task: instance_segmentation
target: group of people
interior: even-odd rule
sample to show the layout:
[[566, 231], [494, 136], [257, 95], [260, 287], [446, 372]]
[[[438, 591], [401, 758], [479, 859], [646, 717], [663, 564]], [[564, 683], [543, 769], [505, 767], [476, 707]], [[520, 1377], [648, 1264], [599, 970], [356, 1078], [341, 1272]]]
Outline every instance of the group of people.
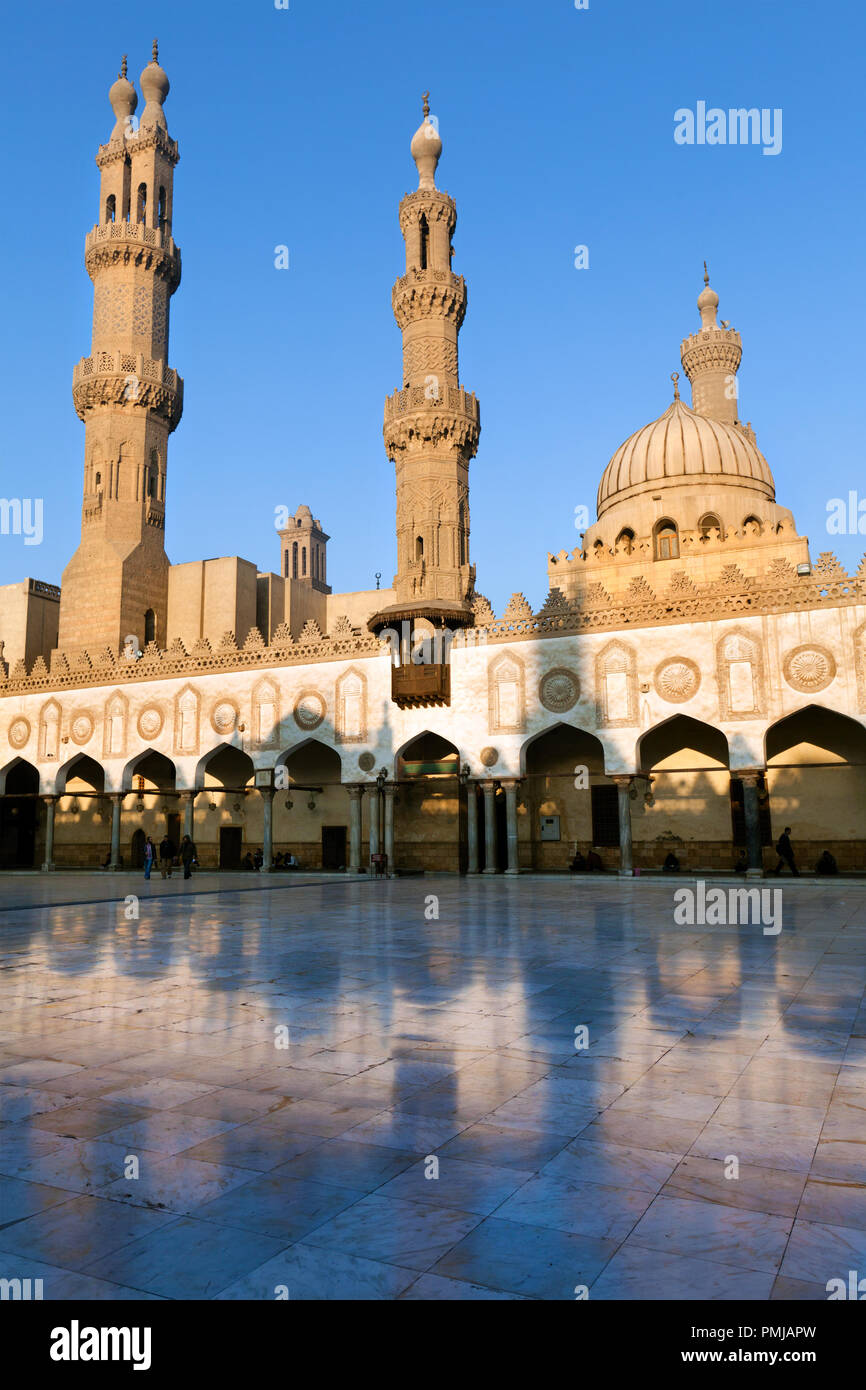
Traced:
[[[178, 857], [183, 870], [183, 879], [191, 878], [192, 868], [197, 865], [197, 854], [195, 845], [190, 836], [185, 834], [178, 849], [167, 833], [160, 843], [158, 853], [158, 862], [162, 880], [171, 878], [175, 861]], [[157, 860], [157, 851], [150, 836], [145, 838], [144, 855], [144, 878], [150, 880], [152, 867]]]
[[[788, 866], [793, 876], [799, 876], [791, 838], [791, 828], [786, 826], [775, 847], [778, 858], [777, 866], [769, 872], [779, 875], [784, 867]], [[571, 872], [603, 871], [604, 867], [600, 856], [592, 849], [586, 857], [576, 848], [570, 867]], [[815, 874], [824, 876], [838, 874], [837, 860], [828, 850], [824, 850], [815, 865]], [[679, 859], [673, 851], [669, 851], [662, 866], [662, 873], [678, 873], [681, 867]], [[746, 851], [742, 849], [734, 866], [734, 871], [738, 873], [746, 873], [749, 866]]]
[[[252, 854], [248, 851], [240, 863], [243, 870], [261, 871], [264, 861], [263, 850], [258, 848]], [[300, 865], [296, 857], [290, 853], [277, 853], [272, 862], [272, 869], [277, 870], [299, 869]]]

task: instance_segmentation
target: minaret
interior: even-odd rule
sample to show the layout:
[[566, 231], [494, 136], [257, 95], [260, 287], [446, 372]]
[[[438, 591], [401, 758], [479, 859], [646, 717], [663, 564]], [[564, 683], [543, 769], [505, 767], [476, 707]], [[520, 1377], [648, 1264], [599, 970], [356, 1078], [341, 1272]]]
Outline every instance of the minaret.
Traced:
[[684, 370], [691, 384], [693, 409], [700, 415], [729, 424], [738, 423], [736, 375], [742, 358], [741, 336], [724, 322], [721, 326], [717, 323], [718, 295], [709, 285], [707, 266], [704, 261], [704, 288], [696, 302], [701, 316], [701, 330], [683, 340], [681, 347], [681, 359]]
[[473, 621], [471, 602], [475, 575], [469, 552], [469, 464], [477, 449], [480, 431], [478, 400], [459, 385], [458, 334], [465, 314], [467, 297], [464, 279], [451, 271], [452, 241], [457, 219], [455, 201], [435, 186], [434, 175], [443, 146], [429, 113], [428, 92], [424, 95], [424, 119], [409, 147], [419, 173], [419, 187], [400, 202], [399, 219], [406, 246], [406, 273], [393, 285], [392, 306], [403, 337], [403, 385], [385, 403], [384, 441], [389, 458], [395, 464], [398, 565], [394, 581], [397, 603], [369, 620], [374, 632], [403, 619], [427, 618], [435, 627], [468, 625]]
[[128, 634], [165, 645], [169, 562], [164, 547], [167, 442], [182, 414], [183, 382], [168, 364], [169, 304], [181, 276], [180, 254], [172, 238], [173, 170], [179, 158], [177, 144], [168, 135], [163, 105], [170, 87], [154, 42], [152, 59], [139, 78], [145, 101], [139, 127], [135, 129], [136, 91], [126, 75], [126, 60], [108, 95], [116, 120], [108, 143], [100, 147], [96, 159], [101, 175], [99, 220], [85, 240], [85, 265], [95, 287], [91, 355], [79, 362], [73, 373], [73, 401], [85, 428], [84, 490], [81, 543], [63, 573], [58, 646], [63, 652], [121, 650]]

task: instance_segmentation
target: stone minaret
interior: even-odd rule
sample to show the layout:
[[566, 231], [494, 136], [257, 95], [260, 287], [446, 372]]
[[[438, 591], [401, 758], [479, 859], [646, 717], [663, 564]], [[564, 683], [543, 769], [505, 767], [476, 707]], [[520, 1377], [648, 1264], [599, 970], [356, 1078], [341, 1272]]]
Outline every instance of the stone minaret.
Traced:
[[701, 315], [701, 330], [683, 340], [681, 347], [681, 359], [684, 370], [691, 384], [693, 408], [698, 414], [730, 424], [738, 423], [737, 388], [736, 376], [742, 357], [741, 335], [724, 323], [720, 326], [717, 321], [719, 296], [709, 285], [709, 278], [705, 261], [704, 266], [704, 289], [698, 297], [697, 306]]
[[173, 171], [178, 159], [177, 145], [168, 135], [163, 107], [170, 86], [153, 44], [153, 58], [140, 76], [145, 103], [139, 127], [135, 129], [136, 91], [126, 76], [126, 60], [109, 96], [116, 120], [109, 142], [99, 148], [96, 161], [101, 173], [99, 220], [85, 241], [85, 265], [95, 287], [91, 354], [73, 370], [73, 397], [76, 410], [85, 425], [84, 489], [81, 543], [63, 573], [58, 646], [63, 652], [121, 650], [128, 634], [165, 645], [169, 562], [164, 549], [167, 443], [181, 416], [183, 382], [168, 364], [169, 301], [181, 278], [180, 254], [172, 238]]
[[384, 431], [385, 448], [396, 469], [396, 509], [398, 565], [394, 581], [397, 603], [370, 620], [373, 631], [402, 618], [426, 617], [436, 626], [471, 624], [474, 568], [470, 563], [469, 462], [476, 453], [480, 431], [478, 401], [458, 384], [458, 334], [465, 314], [467, 297], [464, 279], [451, 271], [452, 240], [457, 218], [454, 200], [435, 186], [434, 175], [443, 146], [424, 97], [424, 119], [409, 146], [419, 172], [419, 188], [403, 198], [398, 213], [406, 247], [406, 272], [394, 285], [392, 296], [394, 315], [403, 335], [403, 386], [386, 400]]

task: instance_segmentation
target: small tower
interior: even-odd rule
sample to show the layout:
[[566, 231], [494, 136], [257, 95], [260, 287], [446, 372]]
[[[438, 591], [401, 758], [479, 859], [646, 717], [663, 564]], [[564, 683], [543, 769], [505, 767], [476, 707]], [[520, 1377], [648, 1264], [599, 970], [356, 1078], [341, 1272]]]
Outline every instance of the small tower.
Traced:
[[286, 527], [279, 532], [281, 551], [281, 573], [283, 578], [298, 581], [323, 594], [329, 594], [333, 591], [326, 581], [327, 568], [326, 553], [327, 542], [330, 538], [323, 530], [320, 521], [313, 518], [309, 507], [302, 504], [298, 508], [294, 516], [289, 518]]
[[738, 423], [736, 375], [742, 358], [742, 345], [740, 335], [726, 324], [717, 324], [718, 295], [709, 285], [707, 266], [704, 261], [704, 288], [696, 302], [701, 316], [701, 330], [683, 340], [680, 351], [683, 368], [691, 384], [693, 409], [700, 415], [729, 424]]
[[81, 544], [63, 573], [58, 646], [65, 651], [110, 649], [119, 653], [128, 634], [139, 640], [165, 642], [169, 562], [164, 547], [167, 441], [182, 416], [183, 382], [168, 364], [169, 302], [182, 276], [180, 254], [172, 238], [173, 171], [179, 157], [177, 145], [168, 135], [163, 105], [170, 87], [154, 42], [152, 59], [139, 78], [146, 103], [137, 129], [133, 120], [138, 98], [124, 64], [108, 95], [116, 120], [108, 143], [100, 147], [96, 159], [101, 175], [99, 220], [85, 240], [85, 265], [95, 287], [91, 355], [79, 362], [73, 373], [73, 401], [86, 430]]
[[394, 314], [403, 336], [403, 385], [385, 403], [384, 441], [388, 456], [395, 466], [398, 561], [394, 584], [397, 603], [370, 619], [369, 626], [375, 632], [402, 619], [426, 618], [434, 627], [469, 625], [473, 622], [471, 603], [475, 576], [469, 549], [469, 464], [477, 449], [480, 431], [479, 401], [459, 385], [458, 334], [465, 315], [467, 298], [465, 280], [451, 271], [452, 241], [457, 219], [455, 200], [435, 187], [434, 176], [443, 145], [429, 114], [428, 93], [424, 96], [424, 119], [409, 146], [419, 174], [419, 188], [403, 198], [398, 213], [406, 248], [406, 272], [394, 285], [392, 296]]

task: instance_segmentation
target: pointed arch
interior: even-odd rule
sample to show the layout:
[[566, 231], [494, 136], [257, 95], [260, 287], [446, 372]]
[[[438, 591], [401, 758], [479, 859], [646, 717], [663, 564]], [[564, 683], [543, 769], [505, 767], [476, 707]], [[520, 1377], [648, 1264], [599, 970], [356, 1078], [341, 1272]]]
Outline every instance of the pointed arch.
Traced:
[[677, 759], [678, 755], [694, 755], [691, 771], [711, 766], [730, 768], [730, 748], [725, 734], [715, 726], [678, 712], [642, 733], [636, 744], [636, 766], [641, 773], [648, 773], [670, 759]]
[[38, 744], [40, 761], [50, 761], [58, 758], [60, 747], [60, 735], [61, 707], [59, 702], [55, 699], [51, 698], [41, 707], [39, 719], [39, 735]]
[[105, 770], [100, 763], [88, 754], [78, 753], [58, 768], [55, 778], [55, 793], [59, 795], [65, 792], [70, 780], [82, 779], [94, 792], [105, 792]]
[[765, 713], [765, 686], [762, 642], [746, 628], [737, 626], [724, 632], [717, 642], [717, 673], [721, 718], [729, 721], [762, 717]]
[[206, 785], [206, 777], [212, 778], [216, 789], [237, 790], [245, 789], [255, 779], [255, 768], [252, 758], [240, 748], [233, 744], [221, 742], [201, 757], [197, 763], [193, 784], [194, 790], [203, 790]]
[[[19, 756], [15, 756], [4, 766], [0, 768], [0, 796], [7, 795], [13, 795], [18, 791], [25, 790], [39, 792], [39, 772], [35, 765], [28, 760]], [[25, 782], [31, 785], [22, 787]], [[35, 785], [33, 783], [35, 776]]]
[[103, 758], [111, 758], [125, 756], [126, 750], [129, 700], [123, 692], [116, 690], [107, 699], [104, 707], [103, 730]]
[[200, 735], [200, 706], [201, 702], [199, 693], [192, 685], [187, 684], [175, 695], [174, 708], [174, 737], [173, 750], [176, 755], [193, 755], [199, 753]]
[[363, 743], [367, 741], [367, 678], [360, 669], [354, 666], [347, 669], [337, 680], [335, 690], [335, 741], [339, 743]]
[[596, 688], [597, 722], [599, 727], [619, 727], [635, 725], [638, 721], [637, 676], [637, 660], [633, 646], [615, 638], [606, 645], [596, 657]]
[[511, 650], [506, 650], [490, 660], [488, 668], [488, 727], [490, 733], [518, 733], [524, 731], [526, 716], [525, 683], [525, 667], [523, 659]]
[[177, 769], [173, 761], [159, 750], [149, 747], [136, 754], [125, 766], [121, 778], [121, 790], [125, 791], [134, 790], [134, 781], [137, 776], [144, 776], [161, 790], [174, 790], [176, 786]]
[[252, 741], [257, 748], [279, 748], [281, 731], [281, 706], [279, 685], [268, 676], [261, 678], [255, 685], [252, 692], [251, 709]]

